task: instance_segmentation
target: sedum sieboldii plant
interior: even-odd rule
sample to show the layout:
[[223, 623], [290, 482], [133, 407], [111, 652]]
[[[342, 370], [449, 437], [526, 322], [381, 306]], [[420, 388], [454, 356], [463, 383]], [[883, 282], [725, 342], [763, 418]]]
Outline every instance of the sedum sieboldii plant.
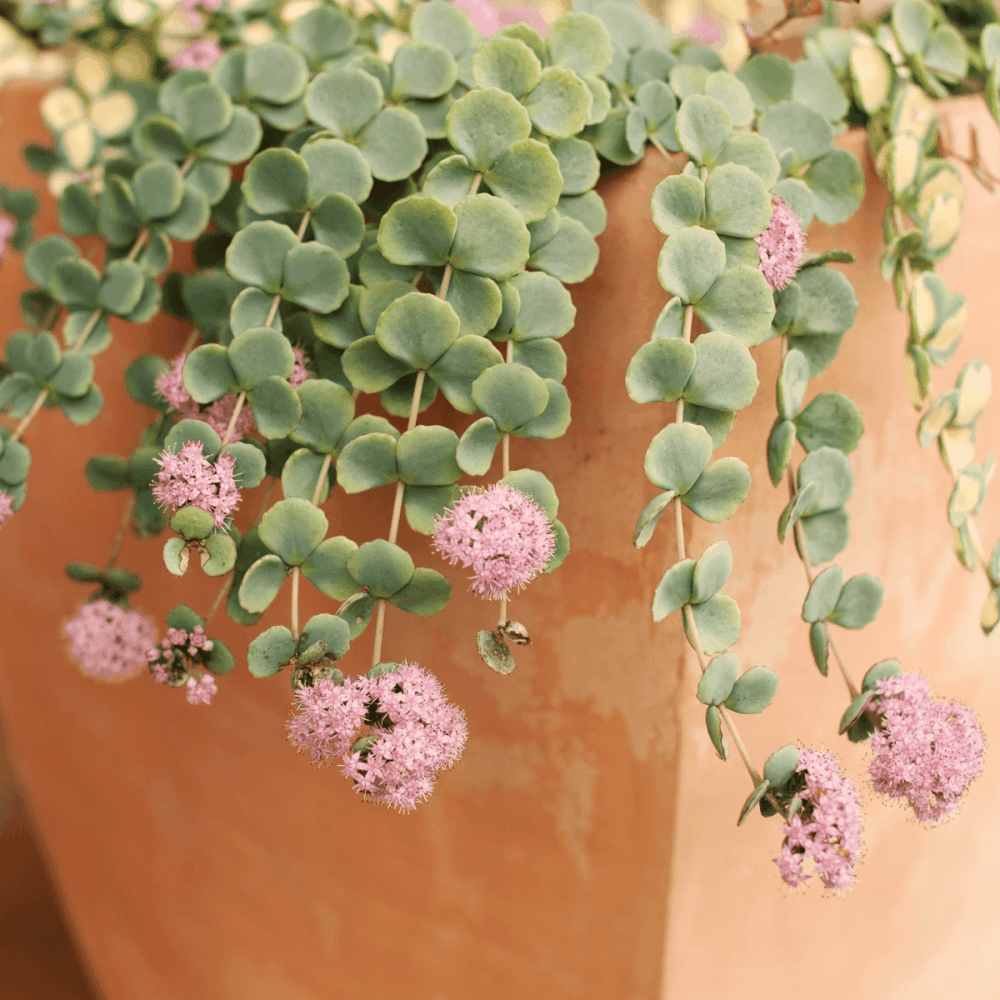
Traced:
[[[543, 35], [522, 22], [484, 38], [464, 10], [443, 0], [358, 17], [330, 2], [297, 9], [219, 2], [161, 8], [125, 1], [76, 8], [24, 3], [20, 23], [51, 42], [71, 37], [84, 54], [45, 116], [54, 144], [27, 151], [58, 197], [61, 234], [29, 243], [33, 196], [5, 190], [1, 207], [33, 288], [21, 298], [26, 328], [8, 337], [0, 406], [13, 420], [0, 437], [0, 518], [14, 531], [27, 490], [33, 422], [49, 408], [82, 425], [102, 412], [91, 359], [111, 342], [110, 316], [141, 326], [162, 311], [191, 325], [187, 346], [174, 358], [138, 355], [126, 372], [126, 390], [149, 409], [149, 424], [130, 455], [95, 455], [86, 465], [93, 488], [125, 494], [122, 524], [104, 568], [72, 562], [66, 572], [93, 592], [67, 630], [73, 654], [93, 677], [117, 681], [141, 669], [197, 706], [226, 695], [224, 676], [244, 662], [259, 679], [286, 672], [295, 692], [288, 740], [318, 763], [334, 762], [368, 800], [409, 810], [430, 793], [437, 773], [458, 761], [469, 733], [463, 714], [425, 665], [381, 660], [386, 630], [438, 614], [453, 593], [443, 562], [471, 571], [470, 590], [499, 607], [469, 631], [468, 653], [502, 676], [530, 651], [530, 581], [558, 570], [571, 549], [556, 490], [543, 469], [518, 467], [518, 439], [559, 440], [572, 418], [562, 340], [577, 320], [569, 287], [594, 273], [607, 212], [595, 185], [603, 172], [662, 155], [671, 173], [653, 192], [651, 218], [665, 238], [656, 271], [670, 299], [629, 366], [623, 390], [638, 404], [670, 407], [646, 454], [644, 474], [659, 491], [638, 515], [633, 544], [662, 543], [671, 525], [678, 555], [649, 599], [655, 621], [679, 613], [702, 674], [697, 689], [711, 743], [724, 761], [734, 744], [753, 783], [738, 822], [755, 810], [784, 819], [777, 868], [791, 885], [816, 874], [829, 889], [846, 889], [861, 851], [858, 797], [830, 752], [783, 745], [758, 770], [734, 720], [769, 707], [779, 679], [767, 666], [739, 667], [740, 608], [723, 590], [735, 566], [726, 540], [688, 555], [683, 513], [717, 523], [737, 514], [751, 484], [745, 463], [713, 456], [759, 388], [754, 348], [780, 339], [779, 414], [765, 442], [772, 482], [789, 490], [777, 537], [792, 538], [807, 575], [803, 637], [824, 675], [832, 652], [852, 696], [839, 731], [875, 742], [874, 785], [932, 821], [953, 810], [981, 764], [981, 733], [967, 709], [931, 700], [926, 684], [891, 659], [875, 665], [856, 688], [829, 628], [868, 625], [881, 605], [882, 585], [866, 573], [847, 580], [833, 561], [849, 541], [850, 453], [864, 431], [860, 412], [846, 395], [826, 391], [806, 402], [809, 381], [829, 366], [858, 311], [844, 252], [809, 253], [809, 223], [843, 224], [861, 205], [864, 175], [855, 156], [833, 144], [837, 132], [864, 119], [896, 203], [887, 219], [885, 273], [911, 305], [910, 357], [925, 398], [924, 358], [943, 360], [957, 307], [926, 274], [957, 232], [951, 167], [932, 158], [927, 96], [964, 78], [965, 65], [940, 64], [953, 33], [892, 50], [885, 25], [867, 32], [820, 28], [799, 62], [760, 52], [731, 74], [711, 47], [671, 33], [627, 1], [581, 0]], [[128, 527], [141, 536], [169, 535], [162, 546], [165, 572], [217, 576], [221, 589], [210, 608], [174, 607], [161, 639], [129, 602], [142, 581], [115, 564]], [[389, 487], [394, 501], [382, 538], [356, 544], [350, 523], [332, 524], [323, 506], [335, 490], [356, 494]], [[944, 419], [920, 422], [955, 449], [983, 392], [982, 368], [967, 368]], [[953, 458], [958, 498], [948, 508], [958, 538], [974, 539], [966, 479], [985, 485], [990, 469]], [[417, 565], [399, 538], [401, 522], [431, 539], [442, 565]], [[221, 612], [250, 629], [245, 655], [212, 634]], [[439, 394], [465, 421], [461, 434], [422, 417]], [[300, 588], [318, 589], [330, 610], [300, 621]], [[84, 258], [72, 238], [96, 235], [107, 248], [101, 267]], [[354, 640], [373, 630], [371, 668], [350, 666]], [[128, 74], [119, 50], [138, 44], [147, 58], [140, 78]], [[176, 242], [193, 242], [193, 271], [170, 271]], [[257, 631], [258, 617], [280, 598], [288, 623]], [[996, 90], [992, 35], [984, 35], [985, 66]], [[250, 508], [253, 527], [240, 533], [232, 514]], [[943, 757], [926, 734], [949, 729]]]

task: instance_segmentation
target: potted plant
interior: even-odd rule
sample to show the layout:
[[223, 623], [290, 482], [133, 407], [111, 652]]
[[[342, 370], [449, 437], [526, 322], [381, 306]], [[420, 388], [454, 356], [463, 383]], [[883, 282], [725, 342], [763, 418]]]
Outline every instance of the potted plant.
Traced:
[[[905, 356], [920, 445], [937, 444], [952, 482], [946, 514], [960, 561], [988, 578], [983, 632], [997, 624], [1000, 548], [989, 552], [976, 527], [993, 464], [975, 462], [975, 427], [990, 391], [986, 362], [968, 361], [950, 392], [931, 396], [931, 370], [952, 360], [965, 319], [965, 302], [934, 271], [959, 236], [963, 190], [959, 172], [940, 155], [934, 98], [979, 88], [995, 113], [1000, 33], [991, 10], [900, 0], [884, 22], [866, 29], [817, 28], [798, 62], [760, 50], [730, 74], [716, 53], [618, 0], [579, 4], [542, 35], [522, 22], [484, 39], [462, 9], [437, 1], [357, 18], [333, 4], [280, 12], [262, 5], [98, 6], [83, 13], [28, 3], [20, 23], [46, 40], [80, 43], [69, 84], [42, 97], [39, 108], [56, 141], [27, 146], [28, 165], [48, 175], [61, 233], [28, 243], [34, 197], [10, 188], [3, 196], [12, 246], [25, 251], [24, 329], [7, 340], [0, 498], [14, 579], [37, 579], [58, 563], [90, 596], [72, 617], [68, 589], [38, 622], [38, 596], [12, 589], [8, 613], [15, 660], [65, 644], [91, 678], [122, 681], [142, 669], [171, 693], [138, 683], [110, 692], [59, 671], [49, 680], [61, 728], [90, 744], [80, 763], [90, 792], [110, 807], [127, 772], [169, 799], [156, 843], [190, 866], [195, 847], [178, 843], [184, 801], [202, 802], [228, 833], [208, 849], [211, 872], [239, 872], [223, 854], [238, 841], [287, 859], [321, 854], [329, 832], [303, 832], [304, 804], [390, 853], [416, 828], [418, 857], [445, 836], [444, 865], [483, 858], [481, 843], [464, 839], [499, 807], [519, 829], [514, 885], [574, 884], [581, 926], [504, 928], [519, 954], [533, 935], [569, 952], [593, 938], [609, 905], [654, 916], [634, 979], [640, 992], [657, 976], [676, 773], [652, 746], [677, 753], [677, 731], [654, 720], [688, 690], [676, 670], [692, 650], [706, 742], [724, 761], [735, 748], [752, 782], [738, 818], [780, 816], [772, 857], [791, 886], [816, 875], [829, 890], [848, 888], [861, 855], [861, 802], [833, 753], [801, 739], [786, 712], [763, 755], [740, 736], [735, 715], [758, 715], [776, 698], [778, 672], [738, 661], [743, 616], [732, 592], [765, 589], [768, 579], [738, 561], [761, 525], [738, 527], [741, 511], [773, 505], [779, 543], [790, 542], [808, 581], [752, 610], [755, 636], [784, 608], [801, 652], [842, 677], [849, 696], [831, 699], [845, 743], [870, 741], [874, 790], [905, 801], [927, 823], [952, 814], [981, 765], [983, 734], [971, 710], [932, 694], [933, 665], [867, 655], [835, 629], [859, 630], [876, 619], [885, 591], [869, 567], [843, 571], [864, 411], [840, 388], [810, 385], [830, 368], [859, 311], [850, 267], [876, 234], [844, 251], [809, 227], [848, 224], [865, 197], [864, 150], [837, 135], [862, 125], [889, 195], [878, 265], [910, 322]], [[69, 517], [60, 504], [42, 503], [36, 479], [64, 497], [86, 468], [110, 558], [44, 544]], [[379, 911], [388, 920], [417, 912], [419, 893], [476, 884], [460, 871], [430, 873], [400, 860], [405, 903]], [[467, 748], [473, 765], [444, 779], [459, 804], [388, 820], [368, 802], [413, 810]], [[295, 758], [278, 765], [285, 737], [316, 763], [335, 763], [358, 794], [355, 807]], [[31, 437], [57, 407], [81, 432], [59, 436], [29, 475]], [[27, 681], [7, 678], [16, 744], [52, 716], [21, 708]], [[109, 444], [83, 463], [79, 448], [107, 412], [121, 412]], [[591, 955], [570, 977], [611, 976], [633, 951], [621, 940], [612, 963]], [[131, 876], [169, 899], [177, 890], [138, 853]], [[357, 877], [320, 866], [327, 891], [351, 899]], [[246, 842], [249, 773], [259, 778], [262, 810]], [[609, 860], [624, 833], [638, 864], [625, 877]], [[518, 803], [545, 801], [545, 823], [533, 830]], [[213, 926], [232, 913], [230, 899], [205, 902]], [[139, 814], [153, 825], [162, 805], [139, 792]], [[125, 392], [94, 384], [102, 365], [123, 380]], [[442, 560], [472, 571], [466, 595]], [[61, 829], [104, 829], [73, 811]], [[549, 896], [537, 919], [565, 912], [565, 900]], [[130, 529], [159, 551], [133, 556]], [[39, 806], [50, 828], [61, 785]], [[992, 184], [974, 145], [966, 159]], [[505, 973], [506, 996], [528, 973]], [[28, 769], [52, 770], [44, 750]], [[196, 934], [185, 916], [176, 943]]]

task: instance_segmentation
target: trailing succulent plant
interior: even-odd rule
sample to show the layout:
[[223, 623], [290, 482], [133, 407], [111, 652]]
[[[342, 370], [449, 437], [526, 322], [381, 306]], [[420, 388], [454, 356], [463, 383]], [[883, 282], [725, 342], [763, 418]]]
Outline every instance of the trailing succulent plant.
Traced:
[[[419, 617], [441, 612], [453, 589], [442, 571], [415, 563], [398, 539], [402, 518], [449, 562], [472, 568], [472, 591], [500, 603], [497, 625], [470, 637], [486, 665], [502, 675], [516, 669], [512, 645], [530, 645], [528, 628], [507, 616], [512, 593], [561, 565], [571, 545], [554, 486], [541, 470], [511, 467], [511, 438], [559, 439], [571, 422], [562, 339], [577, 319], [569, 287], [593, 273], [607, 213], [595, 186], [602, 172], [662, 154], [673, 171], [653, 192], [651, 218], [666, 238], [656, 268], [670, 299], [629, 366], [624, 389], [637, 404], [674, 404], [673, 419], [649, 443], [644, 473], [659, 492], [639, 515], [633, 544], [649, 545], [660, 520], [673, 523], [679, 556], [651, 596], [655, 621], [678, 612], [703, 674], [697, 688], [712, 745], [724, 761], [734, 743], [754, 783], [738, 821], [755, 809], [785, 819], [778, 869], [791, 885], [804, 880], [803, 859], [830, 889], [849, 886], [861, 847], [858, 797], [831, 754], [785, 745], [757, 771], [732, 718], [766, 709], [779, 677], [763, 665], [739, 671], [740, 608], [722, 591], [734, 566], [726, 540], [687, 556], [682, 511], [715, 523], [735, 514], [751, 486], [748, 468], [736, 458], [711, 459], [759, 388], [752, 348], [779, 339], [778, 414], [765, 444], [771, 481], [789, 490], [777, 538], [792, 538], [808, 579], [802, 612], [815, 664], [825, 676], [831, 652], [851, 694], [839, 731], [878, 746], [871, 773], [880, 792], [906, 797], [922, 820], [951, 813], [981, 764], [982, 734], [968, 710], [931, 700], [926, 682], [887, 659], [854, 684], [830, 627], [861, 629], [877, 616], [883, 586], [867, 573], [846, 580], [834, 561], [849, 541], [850, 458], [864, 430], [858, 406], [838, 391], [808, 397], [809, 382], [830, 365], [858, 310], [842, 253], [806, 254], [809, 223], [843, 224], [863, 200], [862, 166], [834, 140], [849, 125], [867, 125], [877, 166], [890, 192], [882, 270], [909, 316], [908, 369], [922, 444], [936, 442], [956, 484], [947, 511], [962, 563], [985, 568], [991, 588], [981, 625], [989, 632], [1000, 619], [1000, 545], [987, 557], [974, 527], [993, 465], [973, 461], [974, 426], [990, 392], [989, 368], [969, 361], [951, 392], [931, 395], [930, 370], [952, 359], [964, 320], [964, 300], [932, 272], [959, 233], [962, 183], [939, 149], [932, 97], [981, 88], [996, 114], [1000, 36], [992, 8], [898, 0], [884, 23], [848, 31], [820, 25], [797, 63], [762, 51], [730, 73], [712, 48], [671, 33], [628, 1], [580, 0], [543, 35], [522, 22], [483, 38], [467, 12], [443, 0], [357, 17], [331, 2], [302, 6], [205, 2], [164, 9], [135, 0], [72, 7], [25, 2], [19, 23], [49, 44], [71, 37], [82, 46], [69, 81], [42, 102], [55, 143], [26, 149], [29, 164], [49, 177], [64, 234], [29, 242], [34, 196], [5, 190], [1, 206], [33, 287], [20, 302], [28, 328], [8, 338], [0, 405], [16, 422], [0, 436], [0, 523], [25, 503], [30, 454], [23, 439], [41, 409], [57, 407], [76, 425], [94, 420], [103, 406], [91, 359], [111, 342], [110, 316], [142, 325], [162, 311], [192, 325], [188, 346], [174, 359], [140, 355], [125, 373], [128, 393], [150, 409], [150, 423], [130, 456], [95, 455], [86, 470], [94, 489], [127, 493], [122, 525], [106, 568], [70, 563], [69, 577], [98, 589], [67, 629], [75, 655], [93, 677], [120, 680], [147, 665], [154, 680], [207, 704], [238, 660], [210, 630], [218, 608], [250, 628], [284, 589], [291, 619], [251, 637], [245, 659], [257, 678], [288, 670], [296, 698], [288, 738], [320, 763], [336, 756], [357, 790], [374, 801], [411, 809], [461, 754], [468, 728], [431, 673], [412, 663], [381, 662], [386, 605]], [[183, 604], [168, 613], [164, 641], [128, 602], [141, 581], [114, 565], [127, 527], [146, 537], [170, 531], [162, 550], [166, 571], [221, 577], [219, 597], [203, 617]], [[386, 537], [361, 544], [333, 531], [321, 506], [334, 489], [354, 494], [385, 486], [395, 491]], [[369, 625], [375, 632], [371, 671], [351, 678], [338, 666]], [[438, 394], [469, 420], [463, 434], [420, 420]], [[331, 611], [298, 621], [302, 580], [332, 601]], [[253, 527], [241, 534], [232, 521], [246, 490], [263, 491]], [[100, 269], [84, 258], [70, 237], [96, 235], [107, 247]], [[169, 271], [175, 242], [192, 242], [195, 270]], [[385, 416], [355, 411], [359, 395], [378, 395]], [[460, 485], [500, 465], [490, 488]]]

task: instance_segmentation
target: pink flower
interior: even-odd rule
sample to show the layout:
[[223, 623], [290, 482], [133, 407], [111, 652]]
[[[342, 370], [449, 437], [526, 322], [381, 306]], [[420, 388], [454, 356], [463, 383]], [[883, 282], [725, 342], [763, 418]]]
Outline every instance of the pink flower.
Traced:
[[155, 500], [163, 506], [176, 509], [190, 505], [212, 513], [216, 527], [223, 527], [226, 519], [239, 505], [240, 493], [236, 486], [233, 474], [235, 461], [232, 455], [220, 454], [214, 464], [203, 456], [202, 442], [185, 442], [178, 455], [166, 450], [155, 460], [162, 466], [152, 490]]
[[724, 33], [720, 24], [710, 18], [702, 16], [697, 16], [689, 22], [684, 30], [687, 35], [706, 46], [714, 46], [723, 39]]
[[484, 37], [488, 37], [501, 29], [500, 15], [497, 7], [485, 0], [454, 0], [454, 5], [468, 13], [475, 27]]
[[[780, 855], [774, 859], [785, 882], [794, 887], [809, 879], [814, 874], [818, 875], [826, 888], [841, 890], [849, 887], [854, 880], [853, 866], [861, 859], [861, 814], [856, 788], [843, 772], [834, 753], [805, 748], [800, 751], [797, 771], [804, 777], [803, 787], [797, 792], [803, 804], [782, 829], [785, 836]], [[808, 859], [813, 861], [813, 872], [803, 872], [802, 863]]]
[[[182, 370], [187, 354], [180, 354], [171, 364], [170, 370], [157, 378], [155, 382], [156, 390], [182, 418], [201, 420], [210, 425], [222, 438], [227, 429], [238, 399], [237, 394], [231, 393], [208, 405], [204, 411], [191, 397], [183, 383]], [[245, 404], [241, 409], [231, 436], [231, 441], [238, 441], [253, 431], [255, 427], [252, 412]]]
[[450, 509], [435, 517], [433, 544], [437, 551], [453, 565], [460, 561], [464, 567], [472, 566], [474, 572], [470, 589], [481, 596], [499, 600], [508, 589], [523, 587], [544, 569], [554, 553], [555, 537], [551, 523], [542, 508], [529, 496], [503, 483], [498, 483], [483, 491], [472, 490], [463, 494]]
[[64, 624], [63, 631], [70, 641], [70, 653], [79, 663], [84, 673], [96, 679], [113, 682], [126, 680], [136, 675], [146, 660], [145, 650], [156, 640], [152, 622], [141, 613], [118, 606], [104, 599], [99, 599], [81, 606], [75, 617]]
[[306, 367], [306, 359], [303, 350], [297, 346], [292, 347], [295, 358], [295, 365], [293, 371], [288, 380], [290, 385], [294, 388], [299, 386], [305, 381], [312, 377], [310, 372]]
[[[313, 762], [322, 763], [340, 755], [342, 773], [355, 781], [355, 789], [373, 801], [403, 809], [412, 809], [430, 794], [438, 772], [452, 766], [464, 750], [469, 729], [463, 712], [447, 700], [442, 685], [432, 673], [412, 662], [403, 662], [394, 670], [372, 679], [365, 677], [345, 678], [341, 685], [327, 678], [297, 690], [298, 711], [288, 723], [289, 740], [301, 750], [309, 749]], [[366, 721], [370, 726], [362, 741], [355, 740]]]
[[781, 290], [788, 286], [794, 278], [801, 263], [805, 248], [805, 242], [800, 222], [797, 216], [780, 197], [775, 199], [769, 227], [758, 238], [759, 269], [772, 289]]
[[984, 738], [974, 713], [965, 707], [943, 699], [931, 700], [928, 678], [918, 674], [906, 673], [878, 681], [876, 698], [872, 704], [878, 713], [880, 724], [870, 741], [876, 756], [869, 768], [875, 790], [894, 798], [905, 798], [920, 821], [935, 822], [954, 813], [969, 784], [980, 773], [984, 751]]
[[222, 55], [221, 47], [215, 41], [208, 39], [196, 39], [185, 48], [173, 56], [169, 63], [176, 69], [188, 68], [210, 70]]
[[213, 675], [204, 672], [199, 680], [189, 676], [186, 682], [186, 696], [189, 704], [210, 704], [212, 698], [217, 692], [217, 685]]
[[0, 260], [5, 256], [9, 247], [9, 243], [15, 232], [17, 227], [15, 220], [4, 214], [0, 214]]
[[199, 27], [202, 22], [200, 16], [196, 13], [196, 9], [200, 6], [203, 10], [212, 11], [219, 9], [222, 5], [223, 0], [181, 0], [181, 6], [184, 11], [187, 12], [189, 25], [193, 28]]
[[14, 498], [9, 494], [4, 491], [0, 490], [0, 526], [13, 514], [13, 508]]

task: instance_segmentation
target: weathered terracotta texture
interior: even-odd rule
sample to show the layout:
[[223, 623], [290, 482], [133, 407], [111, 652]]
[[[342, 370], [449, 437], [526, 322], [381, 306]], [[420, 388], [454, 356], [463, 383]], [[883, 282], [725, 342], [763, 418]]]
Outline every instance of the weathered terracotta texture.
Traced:
[[[762, 446], [775, 414], [774, 386], [780, 349], [774, 342], [756, 351], [762, 389], [724, 449], [749, 463], [754, 481], [748, 500], [723, 528], [696, 524], [691, 534], [695, 553], [724, 533], [733, 546], [736, 569], [727, 590], [741, 605], [744, 629], [738, 646], [745, 666], [766, 662], [782, 679], [774, 704], [762, 716], [740, 718], [740, 730], [758, 766], [777, 747], [790, 741], [837, 750], [862, 792], [867, 852], [856, 888], [840, 900], [817, 885], [793, 893], [779, 880], [773, 862], [781, 843], [780, 822], [755, 815], [737, 830], [736, 815], [752, 784], [737, 761], [719, 762], [704, 732], [703, 711], [692, 696], [698, 669], [688, 656], [679, 707], [682, 733], [663, 998], [732, 997], [761, 1000], [791, 989], [820, 1000], [863, 994], [885, 1000], [924, 1000], [957, 993], [970, 1000], [993, 1000], [1000, 971], [999, 883], [994, 855], [1000, 836], [1000, 773], [996, 758], [1000, 701], [997, 638], [985, 639], [976, 625], [986, 590], [982, 573], [968, 574], [952, 554], [945, 509], [951, 482], [933, 449], [920, 450], [904, 381], [902, 355], [907, 327], [877, 269], [885, 193], [872, 169], [861, 133], [844, 138], [866, 165], [866, 199], [860, 212], [846, 227], [811, 229], [810, 250], [841, 247], [855, 253], [858, 263], [844, 267], [860, 302], [858, 317], [833, 364], [814, 389], [844, 391], [861, 406], [867, 431], [851, 460], [858, 482], [850, 503], [852, 541], [837, 561], [846, 573], [874, 572], [887, 588], [876, 622], [858, 634], [835, 629], [836, 641], [856, 679], [883, 657], [899, 657], [905, 670], [927, 673], [938, 694], [966, 703], [977, 710], [988, 740], [986, 764], [956, 819], [928, 831], [915, 822], [908, 807], [888, 805], [873, 794], [866, 773], [871, 751], [836, 736], [837, 722], [849, 699], [834, 666], [825, 680], [811, 663], [806, 625], [798, 618], [807, 583], [790, 542], [779, 548], [775, 525], [788, 493], [770, 486]], [[962, 234], [940, 272], [951, 289], [969, 297], [968, 331], [950, 367], [935, 372], [934, 391], [939, 394], [952, 387], [963, 362], [979, 356], [1000, 372], [1000, 345], [995, 334], [1000, 305], [1000, 201], [964, 171], [966, 198]], [[1000, 169], [1000, 136], [981, 101], [969, 97], [941, 108], [952, 149], [967, 157], [969, 124], [974, 125], [991, 171]], [[1000, 443], [1000, 408], [994, 399], [980, 423], [979, 461]], [[990, 497], [978, 522], [988, 549], [1000, 534], [997, 497]]]
[[[535, 637], [509, 678], [490, 673], [475, 652], [475, 631], [494, 624], [497, 606], [466, 594], [462, 571], [448, 570], [457, 590], [445, 613], [426, 621], [388, 609], [384, 658], [413, 658], [435, 671], [468, 715], [471, 735], [466, 757], [440, 780], [432, 800], [407, 817], [363, 803], [335, 770], [317, 771], [288, 747], [282, 728], [292, 699], [285, 675], [259, 682], [241, 668], [224, 680], [212, 707], [195, 707], [146, 678], [112, 688], [81, 677], [67, 656], [59, 627], [87, 592], [62, 576], [67, 560], [105, 561], [125, 501], [121, 494], [94, 495], [82, 475], [89, 454], [130, 451], [150, 414], [124, 396], [120, 378], [128, 359], [146, 350], [174, 356], [189, 333], [183, 324], [162, 318], [148, 330], [117, 323], [115, 344], [97, 359], [97, 380], [106, 396], [105, 413], [91, 426], [73, 430], [56, 412], [43, 412], [26, 437], [34, 453], [27, 505], [0, 532], [5, 597], [0, 605], [0, 709], [82, 940], [109, 999], [310, 1000], [376, 990], [411, 1000], [531, 997], [648, 1000], [659, 993], [675, 796], [676, 700], [682, 647], [677, 624], [652, 625], [648, 597], [670, 557], [661, 544], [636, 553], [628, 542], [648, 487], [641, 473], [643, 453], [663, 414], [634, 406], [623, 393], [624, 369], [664, 300], [651, 266], [662, 240], [648, 221], [648, 195], [665, 168], [655, 163], [607, 185], [613, 222], [603, 238], [601, 271], [575, 294], [581, 322], [566, 339], [574, 423], [561, 442], [512, 443], [512, 464], [542, 469], [556, 484], [574, 549], [560, 573], [538, 580], [510, 609]], [[142, 572], [147, 583], [135, 604], [157, 620], [182, 599], [204, 613], [219, 585], [195, 572], [180, 582], [162, 570], [159, 544], [128, 539], [119, 564]], [[48, 138], [35, 110], [40, 91], [8, 89], [1, 94], [0, 174], [8, 184], [35, 184], [18, 161], [21, 144]], [[362, 542], [388, 531], [391, 489], [327, 503], [332, 530]], [[13, 259], [0, 272], [7, 328], [18, 324], [16, 295], [26, 284]], [[242, 657], [252, 634], [220, 619], [212, 628]], [[442, 566], [425, 541], [403, 528], [418, 565]], [[346, 668], [360, 673], [370, 662], [371, 634], [359, 640]], [[287, 590], [259, 627], [288, 620]], [[304, 584], [304, 616], [330, 606]], [[438, 402], [423, 419], [466, 424]], [[249, 498], [237, 521], [250, 523], [257, 503]], [[42, 232], [54, 228], [51, 204], [41, 216]]]

